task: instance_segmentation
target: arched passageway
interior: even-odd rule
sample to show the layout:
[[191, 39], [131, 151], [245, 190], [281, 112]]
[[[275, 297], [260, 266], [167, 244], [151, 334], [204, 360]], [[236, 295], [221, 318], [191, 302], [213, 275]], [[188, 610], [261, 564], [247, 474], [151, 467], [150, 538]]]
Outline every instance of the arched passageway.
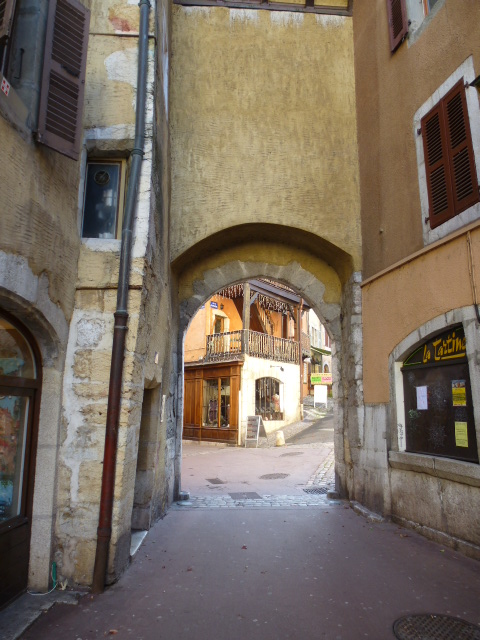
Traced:
[[175, 459], [175, 476], [176, 492], [180, 491], [181, 463], [181, 437], [183, 425], [183, 356], [185, 332], [198, 309], [214, 294], [225, 287], [251, 279], [265, 277], [289, 286], [305, 299], [324, 324], [332, 340], [333, 391], [334, 403], [336, 488], [343, 496], [351, 493], [353, 478], [352, 451], [362, 436], [363, 401], [361, 375], [361, 310], [359, 286], [360, 275], [354, 271], [353, 259], [335, 246], [311, 234], [274, 225], [243, 225], [208, 238], [179, 259], [173, 264], [178, 280], [178, 337], [176, 357], [177, 382], [176, 387], [177, 398], [176, 405], [177, 433]]

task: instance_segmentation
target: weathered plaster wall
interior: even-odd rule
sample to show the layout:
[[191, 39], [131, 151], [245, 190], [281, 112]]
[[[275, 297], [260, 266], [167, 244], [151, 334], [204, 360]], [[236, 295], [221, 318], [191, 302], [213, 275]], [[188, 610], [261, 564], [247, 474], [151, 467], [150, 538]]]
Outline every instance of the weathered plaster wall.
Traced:
[[388, 39], [387, 2], [378, 2], [374, 11], [368, 2], [356, 2], [354, 11], [355, 73], [362, 216], [362, 231], [364, 247], [363, 277], [369, 277], [422, 247], [422, 220], [413, 122], [415, 112], [454, 71], [465, 60], [472, 55], [477, 76], [480, 71], [480, 40], [478, 36], [478, 25], [480, 21], [480, 5], [470, 0], [446, 0], [413, 43], [405, 42], [391, 55]]
[[[172, 352], [171, 286], [168, 268], [167, 238], [165, 234], [169, 197], [168, 158], [168, 105], [160, 100], [154, 113], [153, 81], [161, 89], [169, 69], [163, 64], [169, 53], [168, 5], [162, 2], [156, 11], [152, 6], [150, 30], [156, 32], [163, 46], [157, 51], [153, 37], [149, 41], [146, 136], [135, 217], [128, 310], [129, 315], [118, 439], [112, 531], [107, 581], [115, 580], [128, 563], [131, 525], [148, 527], [165, 509], [174, 492], [175, 410], [174, 396], [176, 380]], [[63, 410], [63, 441], [60, 455], [58, 501], [56, 529], [59, 574], [73, 583], [90, 585], [95, 553], [113, 329], [117, 292], [120, 240], [88, 240], [82, 241], [76, 287], [75, 309], [67, 352]], [[138, 21], [139, 9], [130, 2], [118, 3], [107, 10], [101, 2], [91, 24], [92, 36], [89, 57], [89, 82], [86, 93], [85, 138], [89, 155], [127, 157], [133, 146], [137, 73]], [[155, 59], [155, 52], [160, 56], [159, 65]]]
[[[352, 33], [351, 19], [335, 16], [204, 7], [183, 7], [175, 5], [173, 9], [173, 47], [171, 87], [172, 188], [171, 246], [174, 260], [192, 246], [215, 233], [243, 223], [264, 223], [301, 229], [327, 240], [350, 256], [355, 268], [359, 268], [361, 255], [356, 146]], [[272, 227], [270, 240], [275, 239], [279, 228]], [[229, 230], [233, 237], [238, 230]]]
[[48, 283], [48, 298], [60, 309], [67, 321], [72, 313], [74, 291], [79, 245], [77, 215], [78, 194], [76, 190], [80, 176], [79, 164], [45, 147], [35, 145], [32, 140], [26, 140], [4, 119], [0, 117], [0, 138], [2, 142], [2, 155], [6, 160], [0, 163], [0, 181], [2, 185], [2, 214], [0, 218], [1, 249], [14, 258], [21, 256], [27, 261], [28, 269], [38, 277], [43, 274]]
[[475, 224], [455, 234], [413, 257], [409, 262], [366, 283], [362, 290], [363, 300], [364, 344], [364, 390], [366, 403], [387, 403], [390, 398], [388, 370], [388, 358], [395, 346], [412, 331], [437, 315], [474, 303], [469, 272], [467, 234], [470, 229], [476, 283], [480, 277], [480, 226]]

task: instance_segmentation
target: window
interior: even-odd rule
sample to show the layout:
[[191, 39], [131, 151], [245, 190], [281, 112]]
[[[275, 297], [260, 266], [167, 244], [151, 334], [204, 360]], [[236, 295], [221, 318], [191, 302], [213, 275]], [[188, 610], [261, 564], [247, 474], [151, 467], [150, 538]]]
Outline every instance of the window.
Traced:
[[423, 140], [429, 208], [429, 224], [432, 229], [452, 218], [479, 201], [479, 195], [474, 156], [470, 130], [464, 83], [462, 79], [445, 96], [421, 121], [421, 132]]
[[428, 23], [431, 15], [444, 4], [445, 0], [387, 0], [387, 10], [389, 30], [390, 47], [392, 54], [405, 39], [408, 34], [411, 45], [415, 41], [416, 37]]
[[265, 420], [283, 420], [283, 406], [280, 382], [275, 379], [266, 377], [257, 379], [255, 385], [255, 414], [261, 416]]
[[[17, 99], [26, 108], [28, 115], [27, 122], [36, 135], [37, 141], [73, 159], [78, 159], [81, 140], [81, 130], [89, 21], [90, 12], [77, 0], [0, 0], [0, 56], [2, 86], [9, 89], [0, 93], [0, 110], [9, 116]], [[37, 64], [43, 54], [43, 63]]]
[[39, 408], [38, 404], [41, 384], [41, 371], [39, 355], [28, 333], [2, 311], [0, 315], [0, 555], [2, 559], [0, 566], [0, 608], [26, 589], [28, 577], [28, 566], [35, 466], [37, 426]]
[[405, 38], [408, 32], [408, 23], [405, 0], [387, 0], [387, 8], [390, 43], [390, 48], [393, 53]]
[[220, 316], [216, 315], [214, 317], [214, 334], [216, 334], [223, 333], [224, 329], [224, 318]]
[[125, 183], [125, 161], [102, 161], [87, 162], [85, 186], [82, 237], [87, 238], [95, 238], [112, 239], [120, 237], [122, 228], [123, 206]]
[[204, 427], [223, 428], [230, 428], [230, 378], [216, 378], [203, 381], [203, 419], [202, 423]]
[[405, 407], [406, 451], [453, 458], [471, 462], [478, 462], [478, 455], [472, 397], [464, 331], [462, 326], [457, 326], [423, 343], [404, 361], [402, 369]]

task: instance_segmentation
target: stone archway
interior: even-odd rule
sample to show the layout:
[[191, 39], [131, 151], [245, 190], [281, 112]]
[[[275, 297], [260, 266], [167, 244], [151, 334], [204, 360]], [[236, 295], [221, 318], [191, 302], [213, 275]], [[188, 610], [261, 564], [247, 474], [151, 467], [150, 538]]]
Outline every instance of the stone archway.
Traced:
[[[348, 496], [353, 495], [353, 472], [355, 452], [363, 440], [363, 415], [361, 301], [359, 273], [351, 272], [349, 277], [340, 276], [332, 266], [310, 252], [300, 248], [277, 246], [271, 244], [262, 246], [262, 251], [253, 249], [253, 254], [264, 259], [252, 260], [252, 246], [242, 246], [216, 253], [215, 264], [211, 266], [211, 255], [199, 256], [178, 274], [179, 293], [178, 308], [177, 379], [176, 383], [177, 409], [176, 413], [177, 429], [175, 460], [175, 494], [180, 490], [182, 433], [183, 419], [183, 345], [186, 329], [199, 307], [214, 293], [228, 285], [259, 277], [267, 277], [287, 284], [306, 300], [325, 325], [332, 340], [332, 354], [335, 437], [335, 465], [336, 489], [341, 495]], [[284, 260], [285, 254], [297, 259]]]

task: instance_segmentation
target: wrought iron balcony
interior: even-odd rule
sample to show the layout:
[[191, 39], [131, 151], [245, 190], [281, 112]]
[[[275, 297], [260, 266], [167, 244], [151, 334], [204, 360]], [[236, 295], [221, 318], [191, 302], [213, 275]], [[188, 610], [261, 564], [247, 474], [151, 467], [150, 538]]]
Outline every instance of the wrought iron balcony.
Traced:
[[205, 362], [223, 361], [234, 359], [241, 359], [245, 354], [255, 357], [287, 363], [299, 364], [299, 345], [297, 341], [289, 340], [254, 331], [239, 330], [238, 331], [207, 335]]

